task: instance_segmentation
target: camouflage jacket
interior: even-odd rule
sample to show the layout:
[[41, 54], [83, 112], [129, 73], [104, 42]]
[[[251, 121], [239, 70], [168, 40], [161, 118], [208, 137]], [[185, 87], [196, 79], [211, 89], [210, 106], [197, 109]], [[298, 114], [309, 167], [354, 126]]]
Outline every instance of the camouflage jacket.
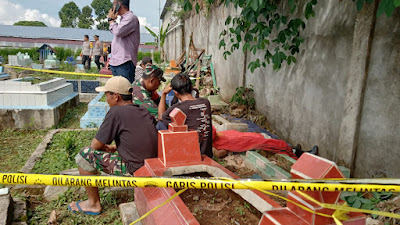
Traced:
[[157, 122], [158, 120], [158, 105], [160, 101], [160, 97], [157, 93], [152, 95], [153, 94], [149, 92], [145, 89], [140, 80], [134, 82], [132, 95], [133, 97], [133, 103], [141, 106], [146, 108], [155, 119]]

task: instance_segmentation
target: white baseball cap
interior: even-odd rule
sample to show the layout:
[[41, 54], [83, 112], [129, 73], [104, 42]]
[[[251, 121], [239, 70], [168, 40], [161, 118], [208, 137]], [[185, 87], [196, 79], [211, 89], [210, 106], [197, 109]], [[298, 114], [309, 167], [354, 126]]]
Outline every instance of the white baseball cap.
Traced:
[[124, 78], [126, 77], [118, 76], [114, 76], [106, 82], [105, 86], [97, 87], [95, 90], [98, 92], [111, 92], [120, 94], [124, 95], [128, 95], [132, 94], [132, 86], [128, 79]]

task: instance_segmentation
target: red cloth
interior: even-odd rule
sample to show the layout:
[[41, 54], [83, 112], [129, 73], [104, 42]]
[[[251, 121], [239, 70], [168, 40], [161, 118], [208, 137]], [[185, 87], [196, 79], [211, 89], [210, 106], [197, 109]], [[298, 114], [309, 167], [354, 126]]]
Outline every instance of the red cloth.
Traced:
[[213, 126], [213, 147], [219, 150], [225, 150], [233, 152], [242, 152], [246, 151], [259, 149], [260, 150], [270, 151], [274, 153], [281, 154], [285, 154], [297, 160], [297, 157], [293, 153], [292, 148], [285, 143], [284, 141], [275, 139], [266, 139], [262, 134], [249, 132], [239, 132], [235, 130], [224, 131], [220, 132], [216, 132], [215, 128]]

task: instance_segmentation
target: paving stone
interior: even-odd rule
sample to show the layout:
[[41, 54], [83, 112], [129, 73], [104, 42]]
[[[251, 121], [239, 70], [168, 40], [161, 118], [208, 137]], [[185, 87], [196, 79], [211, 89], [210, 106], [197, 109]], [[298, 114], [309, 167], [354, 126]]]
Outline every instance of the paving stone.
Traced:
[[46, 186], [43, 196], [45, 200], [49, 201], [53, 200], [58, 199], [58, 195], [60, 195], [67, 191], [70, 188], [67, 186]]
[[12, 202], [11, 197], [9, 193], [6, 194], [1, 196], [0, 197], [0, 225], [7, 225], [11, 223], [12, 219]]
[[[136, 205], [134, 202], [130, 202], [128, 203], [124, 203], [119, 205], [120, 213], [122, 221], [124, 225], [128, 225], [139, 218], [140, 218], [137, 210]], [[136, 225], [141, 225], [143, 224], [139, 221]]]

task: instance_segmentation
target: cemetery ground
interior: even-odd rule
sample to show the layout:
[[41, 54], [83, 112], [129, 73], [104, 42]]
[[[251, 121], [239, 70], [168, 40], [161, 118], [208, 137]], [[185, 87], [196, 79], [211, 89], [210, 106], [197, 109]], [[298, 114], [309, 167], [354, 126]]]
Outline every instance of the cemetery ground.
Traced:
[[[73, 158], [81, 148], [89, 145], [97, 130], [80, 129], [79, 119], [88, 111], [88, 103], [80, 103], [77, 107], [69, 109], [60, 123], [51, 129], [39, 130], [28, 124], [25, 129], [15, 130], [4, 130], [0, 132], [1, 155], [0, 172], [18, 172], [48, 133], [55, 129], [60, 129], [52, 137], [40, 159], [33, 166], [31, 173], [45, 174], [76, 173], [76, 165]], [[15, 218], [14, 222], [21, 221], [30, 224], [46, 224], [51, 214], [55, 209], [58, 224], [122, 224], [119, 204], [133, 201], [133, 189], [129, 191], [109, 188], [100, 188], [100, 194], [103, 211], [101, 215], [96, 217], [73, 213], [67, 210], [69, 202], [88, 199], [83, 188], [75, 187], [66, 187], [56, 188], [58, 192], [49, 197], [48, 193], [49, 187], [18, 188], [11, 185], [11, 191], [14, 201], [27, 202], [27, 212], [25, 216]], [[219, 224], [257, 224], [261, 214], [253, 208], [239, 196], [229, 191], [216, 191], [191, 190], [184, 193], [181, 197], [192, 213], [201, 224], [210, 224], [208, 212], [200, 206], [204, 205], [209, 209], [215, 209], [225, 215], [219, 220]], [[268, 153], [264, 151], [257, 150], [239, 154], [231, 153], [223, 158], [213, 158], [220, 164], [242, 178], [258, 179], [263, 178], [290, 178], [290, 167], [294, 163], [281, 155]], [[397, 213], [400, 212], [400, 196], [396, 193], [345, 193], [342, 198], [348, 202], [351, 207], [379, 210]], [[214, 114], [229, 114], [237, 118], [245, 119], [253, 122], [262, 128], [270, 131], [266, 122], [266, 118], [259, 114], [254, 110], [241, 107], [232, 102], [226, 109], [214, 111]], [[28, 74], [38, 80], [33, 82], [42, 82], [47, 79], [60, 76], [36, 72]], [[399, 220], [378, 217], [382, 225], [400, 224]], [[271, 196], [269, 197], [284, 208], [287, 202], [280, 198]], [[65, 75], [61, 76], [68, 79], [83, 79], [79, 76]], [[285, 197], [288, 193], [276, 191], [272, 193]], [[230, 122], [234, 123], [238, 122], [234, 117], [224, 118]], [[256, 162], [264, 161], [266, 167], [260, 167]], [[251, 102], [251, 96], [241, 96]], [[67, 66], [61, 70], [68, 71], [72, 69]], [[92, 80], [96, 77], [85, 77], [85, 79]], [[211, 217], [218, 217], [217, 213]], [[377, 217], [370, 215], [371, 219]]]

